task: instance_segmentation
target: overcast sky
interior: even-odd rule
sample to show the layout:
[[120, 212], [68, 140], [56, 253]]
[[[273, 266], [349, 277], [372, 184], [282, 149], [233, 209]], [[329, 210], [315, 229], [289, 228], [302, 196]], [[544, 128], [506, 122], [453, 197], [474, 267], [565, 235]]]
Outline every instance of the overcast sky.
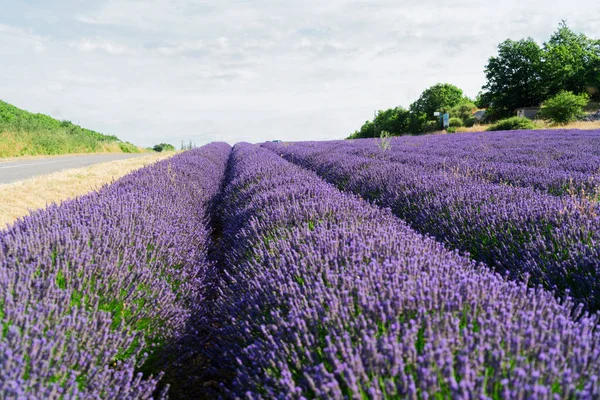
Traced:
[[0, 99], [30, 111], [46, 113], [145, 146], [167, 141], [179, 147], [180, 140], [192, 140], [199, 144], [215, 141], [314, 140], [344, 138], [373, 116], [373, 110], [408, 105], [426, 88], [441, 81], [455, 84], [474, 97], [484, 83], [483, 65], [505, 38], [519, 39], [530, 36], [542, 43], [565, 18], [572, 29], [600, 39], [600, 8], [595, 1], [563, 0], [442, 1], [422, 0], [328, 0], [290, 1], [92, 0], [0, 0]]

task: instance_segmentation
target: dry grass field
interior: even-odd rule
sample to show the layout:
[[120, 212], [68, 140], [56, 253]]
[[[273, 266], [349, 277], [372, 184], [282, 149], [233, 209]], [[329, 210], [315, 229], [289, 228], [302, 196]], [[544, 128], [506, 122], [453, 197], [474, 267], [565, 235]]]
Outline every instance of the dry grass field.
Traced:
[[166, 153], [155, 153], [147, 156], [109, 162], [93, 165], [88, 167], [72, 169], [8, 184], [0, 185], [0, 229], [13, 222], [18, 218], [27, 215], [32, 210], [43, 208], [52, 203], [58, 203], [64, 200], [78, 196], [99, 188], [103, 185], [119, 178], [134, 170], [141, 168], [147, 165], [173, 156], [177, 152], [168, 152]]

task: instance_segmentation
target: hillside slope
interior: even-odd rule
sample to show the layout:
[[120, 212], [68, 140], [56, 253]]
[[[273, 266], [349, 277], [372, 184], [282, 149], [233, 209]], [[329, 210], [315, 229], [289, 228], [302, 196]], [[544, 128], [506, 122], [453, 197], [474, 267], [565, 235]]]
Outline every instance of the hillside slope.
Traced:
[[106, 135], [87, 129], [83, 128], [68, 121], [60, 121], [44, 114], [35, 114], [18, 108], [10, 104], [0, 100], [0, 158], [28, 155], [48, 155], [82, 153], [111, 152], [120, 152], [129, 153], [143, 151], [129, 142], [124, 142], [115, 136]]

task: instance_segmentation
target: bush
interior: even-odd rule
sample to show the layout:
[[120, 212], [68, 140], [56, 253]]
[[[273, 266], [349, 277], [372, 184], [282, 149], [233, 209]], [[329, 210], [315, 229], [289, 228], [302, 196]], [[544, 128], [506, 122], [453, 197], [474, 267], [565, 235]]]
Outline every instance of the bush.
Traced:
[[451, 127], [448, 127], [446, 131], [448, 132], [446, 133], [456, 133], [457, 131], [457, 127], [449, 126]]
[[566, 124], [575, 120], [582, 116], [584, 107], [587, 105], [588, 98], [587, 94], [575, 95], [574, 93], [567, 91], [562, 91], [544, 102], [540, 115], [541, 118], [546, 119], [559, 124]]
[[477, 121], [476, 117], [470, 116], [464, 119], [463, 120], [463, 125], [466, 127], [470, 127], [474, 126]]
[[153, 150], [157, 152], [168, 151], [175, 151], [175, 147], [173, 145], [166, 143], [162, 143], [158, 144], [153, 147]]
[[474, 103], [470, 101], [465, 99], [462, 103], [452, 108], [448, 111], [451, 117], [459, 118], [464, 121], [467, 118], [472, 116], [473, 112], [477, 107]]
[[409, 111], [400, 107], [384, 110], [380, 110], [377, 114], [373, 121], [366, 121], [359, 129], [352, 134], [346, 139], [369, 138], [378, 137], [382, 131], [386, 131], [390, 133], [391, 136], [397, 136], [408, 133], [410, 130], [411, 115]]
[[530, 120], [526, 118], [522, 117], [512, 117], [510, 118], [504, 119], [497, 122], [491, 126], [486, 130], [491, 131], [514, 130], [527, 130], [535, 128], [535, 124]]
[[125, 153], [139, 153], [140, 151], [138, 147], [128, 142], [119, 142], [118, 145], [122, 152]]
[[424, 133], [430, 133], [436, 131], [440, 129], [440, 126], [439, 121], [426, 121], [423, 125], [422, 129]]
[[463, 126], [463, 122], [461, 118], [455, 117], [449, 119], [449, 127], [459, 127]]

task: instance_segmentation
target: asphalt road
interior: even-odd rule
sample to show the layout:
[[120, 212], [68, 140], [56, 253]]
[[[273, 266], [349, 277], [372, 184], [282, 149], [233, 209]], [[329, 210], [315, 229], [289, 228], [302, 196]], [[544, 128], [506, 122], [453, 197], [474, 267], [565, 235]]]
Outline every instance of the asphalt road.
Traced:
[[36, 176], [48, 174], [68, 169], [84, 167], [104, 162], [148, 155], [148, 153], [124, 154], [120, 152], [115, 154], [99, 154], [51, 157], [47, 158], [5, 162], [0, 162], [0, 184], [4, 184], [22, 180]]

